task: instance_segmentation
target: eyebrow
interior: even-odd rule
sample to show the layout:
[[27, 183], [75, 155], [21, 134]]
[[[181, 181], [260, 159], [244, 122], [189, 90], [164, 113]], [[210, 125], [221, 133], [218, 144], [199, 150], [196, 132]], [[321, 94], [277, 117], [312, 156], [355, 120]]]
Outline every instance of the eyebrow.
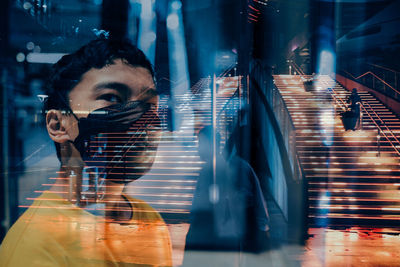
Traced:
[[[105, 89], [114, 89], [118, 91], [122, 94], [128, 96], [132, 95], [132, 89], [127, 85], [123, 83], [117, 82], [105, 82], [97, 85], [94, 88], [95, 91]], [[154, 96], [158, 95], [158, 91], [153, 87], [149, 87], [141, 89], [137, 96], [138, 97], [140, 97], [144, 95], [148, 95], [148, 97], [144, 100], [147, 100]]]
[[95, 86], [94, 89], [95, 91], [105, 89], [114, 89], [125, 95], [130, 95], [131, 93], [131, 88], [125, 84], [118, 82], [103, 82], [105, 83], [101, 83]]

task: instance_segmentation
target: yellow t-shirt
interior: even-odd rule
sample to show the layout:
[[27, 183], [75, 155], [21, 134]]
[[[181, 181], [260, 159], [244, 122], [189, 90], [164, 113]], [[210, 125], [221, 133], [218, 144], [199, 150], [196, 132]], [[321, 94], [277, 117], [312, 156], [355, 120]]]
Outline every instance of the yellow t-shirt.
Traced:
[[172, 251], [170, 238], [167, 226], [159, 214], [149, 205], [143, 201], [132, 198], [128, 198], [133, 208], [133, 219], [123, 224], [106, 222], [104, 217], [94, 215], [62, 199], [58, 194], [46, 192], [35, 200], [31, 207], [21, 216], [8, 232], [0, 248], [0, 266], [109, 266], [172, 266]]

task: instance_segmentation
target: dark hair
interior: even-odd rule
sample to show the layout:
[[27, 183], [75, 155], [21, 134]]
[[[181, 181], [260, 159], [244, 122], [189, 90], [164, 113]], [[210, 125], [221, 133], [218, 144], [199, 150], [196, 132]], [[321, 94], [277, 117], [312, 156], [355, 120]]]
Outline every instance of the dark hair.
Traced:
[[[118, 40], [101, 37], [88, 43], [75, 52], [64, 56], [56, 63], [53, 65], [50, 77], [46, 85], [46, 94], [48, 97], [44, 104], [44, 115], [49, 109], [54, 109], [66, 111], [70, 111], [69, 104], [69, 93], [81, 80], [82, 76], [88, 71], [93, 68], [100, 69], [108, 65], [112, 65], [116, 59], [120, 59], [125, 63], [134, 67], [142, 67], [149, 70], [154, 80], [154, 71], [151, 64], [142, 51], [135, 46], [127, 39], [122, 39]], [[60, 160], [60, 145], [56, 143], [57, 156]]]
[[48, 97], [44, 107], [45, 111], [52, 109], [69, 110], [69, 93], [80, 81], [83, 75], [92, 68], [100, 69], [108, 65], [113, 64], [114, 60], [121, 59], [127, 64], [147, 68], [154, 79], [154, 71], [151, 64], [142, 51], [135, 46], [127, 39], [116, 40], [103, 37], [90, 42], [75, 52], [71, 54], [63, 56], [58, 62], [53, 65], [51, 74], [46, 87], [46, 93]]

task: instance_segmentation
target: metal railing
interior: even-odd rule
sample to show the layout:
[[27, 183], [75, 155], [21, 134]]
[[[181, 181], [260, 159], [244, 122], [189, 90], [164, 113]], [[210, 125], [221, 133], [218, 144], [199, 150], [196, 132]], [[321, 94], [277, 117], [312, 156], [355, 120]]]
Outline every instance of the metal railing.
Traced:
[[400, 77], [400, 72], [380, 65], [369, 63], [366, 64], [369, 66], [370, 70], [382, 77], [387, 83], [391, 84], [394, 88], [398, 88], [398, 84]]
[[270, 103], [281, 131], [287, 151], [290, 162], [294, 181], [298, 181], [304, 179], [301, 165], [298, 156], [296, 144], [296, 130], [288, 109], [284, 100], [277, 87], [275, 85], [271, 90], [267, 92], [266, 96], [269, 103]]
[[[367, 115], [375, 125], [377, 128], [379, 133], [383, 135], [396, 152], [399, 157], [400, 155], [400, 151], [398, 147], [400, 147], [400, 142], [397, 137], [396, 137], [392, 131], [385, 123], [375, 111], [368, 102], [362, 102], [364, 103], [360, 103], [361, 108]], [[336, 91], [332, 88], [329, 89], [333, 92], [332, 97], [334, 98], [335, 102], [341, 106], [342, 110], [346, 110], [347, 105], [346, 104], [341, 97], [336, 97], [337, 94]], [[379, 120], [375, 120], [367, 110], [363, 104], [367, 104], [374, 114], [378, 119]], [[394, 144], [390, 138], [385, 132], [385, 131], [389, 133], [392, 138], [398, 143]]]
[[[369, 71], [366, 72], [358, 76], [355, 76], [351, 73], [347, 71], [343, 70], [342, 72], [349, 78], [375, 90], [393, 98], [399, 101], [400, 101], [400, 91], [396, 89], [396, 87], [391, 85], [390, 83], [386, 81], [384, 76], [378, 76], [375, 72]], [[397, 86], [397, 79], [395, 79], [395, 83]]]
[[[216, 128], [220, 135], [222, 140], [220, 144], [221, 148], [224, 146], [227, 140], [233, 132], [238, 119], [238, 111], [241, 106], [241, 92], [242, 76], [231, 76], [230, 73], [233, 69], [236, 75], [236, 63], [230, 66], [223, 72], [217, 77], [214, 78], [217, 79], [213, 82], [215, 83], [219, 80], [231, 77], [237, 79], [237, 83], [235, 92], [227, 99], [225, 103], [217, 103], [218, 94], [216, 88], [214, 88], [216, 96], [216, 104], [215, 124]], [[222, 106], [218, 105], [222, 104]]]
[[[224, 145], [226, 141], [233, 132], [238, 120], [238, 111], [240, 107], [240, 85], [237, 88], [234, 93], [225, 103], [218, 112], [216, 121], [217, 125], [216, 125], [219, 132], [222, 138], [224, 143], [220, 145]], [[240, 76], [239, 79], [239, 83], [240, 84]]]
[[295, 71], [296, 71], [298, 75], [304, 76], [305, 74], [303, 70], [302, 70], [300, 66], [299, 67], [293, 59], [290, 63]]
[[[295, 181], [303, 180], [304, 176], [300, 162], [298, 156], [296, 145], [296, 130], [288, 109], [284, 100], [277, 87], [275, 85], [271, 88], [262, 88], [264, 92], [259, 92], [260, 97], [265, 96], [267, 104], [271, 107], [279, 126], [287, 152], [291, 166], [292, 176]], [[261, 65], [256, 61], [253, 70], [254, 76], [258, 76], [261, 80], [258, 84], [265, 84], [265, 78], [261, 76], [266, 72]], [[305, 74], [299, 74], [303, 76]]]
[[[369, 107], [377, 118], [378, 116], [379, 122], [378, 120], [379, 123], [374, 119], [366, 109], [364, 105], [361, 104], [362, 109], [363, 109], [374, 123], [379, 130], [379, 133], [384, 135], [384, 137], [385, 137], [396, 152], [399, 157], [400, 155], [400, 150], [397, 148], [400, 147], [400, 143], [399, 141], [392, 131], [386, 124], [379, 116], [371, 106], [368, 102], [363, 102], [368, 105], [368, 109]], [[396, 145], [392, 142], [385, 132], [385, 131], [389, 133], [391, 136], [397, 143]]]
[[271, 169], [271, 185], [270, 190], [273, 198], [287, 219], [292, 231], [293, 241], [298, 241], [304, 238], [307, 231], [308, 197], [307, 181], [305, 178], [305, 174], [298, 156], [296, 144], [296, 130], [288, 109], [284, 100], [277, 87], [272, 83], [273, 79], [269, 74], [268, 70], [264, 68], [260, 62], [254, 61], [250, 77], [251, 90], [253, 95], [252, 100], [260, 103], [251, 103], [257, 107], [257, 114], [264, 114], [257, 116], [264, 121], [260, 122], [261, 126], [267, 132], [260, 132], [259, 134], [264, 136], [261, 143], [266, 145], [268, 152], [266, 164], [274, 164], [269, 166]]

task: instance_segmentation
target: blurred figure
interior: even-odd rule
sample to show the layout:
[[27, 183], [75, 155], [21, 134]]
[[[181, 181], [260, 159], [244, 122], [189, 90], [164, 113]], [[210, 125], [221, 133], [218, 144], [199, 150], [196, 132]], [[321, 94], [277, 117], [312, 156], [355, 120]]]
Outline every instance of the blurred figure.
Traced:
[[[186, 238], [186, 250], [200, 249], [205, 250], [229, 250], [238, 251], [249, 250], [254, 251], [259, 249], [255, 235], [264, 234], [268, 231], [268, 214], [265, 201], [257, 178], [249, 164], [240, 158], [234, 155], [227, 159], [219, 153], [219, 133], [216, 134], [216, 159], [215, 180], [213, 174], [213, 128], [208, 126], [201, 129], [198, 135], [199, 155], [205, 163], [197, 182], [196, 189], [192, 204], [189, 233]], [[190, 258], [184, 258], [185, 265], [190, 267]]]
[[106, 38], [100, 38], [91, 42], [72, 54], [65, 56], [53, 66], [53, 72], [47, 90], [48, 98], [45, 103], [45, 120], [49, 137], [54, 141], [61, 166], [56, 182], [49, 191], [45, 191], [19, 219], [9, 231], [0, 248], [0, 266], [9, 266], [172, 266], [170, 237], [167, 227], [159, 214], [149, 205], [143, 201], [130, 197], [124, 193], [125, 185], [136, 180], [149, 171], [153, 164], [160, 134], [159, 121], [157, 113], [158, 98], [155, 86], [153, 68], [144, 54], [127, 40], [110, 40]]
[[353, 88], [352, 91], [351, 95], [348, 97], [347, 101], [349, 110], [351, 113], [351, 117], [353, 117], [355, 121], [355, 123], [354, 127], [351, 128], [354, 130], [356, 130], [361, 128], [361, 120], [362, 116], [361, 107], [361, 100], [360, 96], [359, 96], [356, 88]]
[[352, 91], [351, 95], [348, 97], [347, 102], [348, 104], [349, 102], [349, 108], [355, 112], [359, 112], [360, 110], [360, 106], [361, 100], [360, 96], [359, 96], [356, 88], [353, 88]]

